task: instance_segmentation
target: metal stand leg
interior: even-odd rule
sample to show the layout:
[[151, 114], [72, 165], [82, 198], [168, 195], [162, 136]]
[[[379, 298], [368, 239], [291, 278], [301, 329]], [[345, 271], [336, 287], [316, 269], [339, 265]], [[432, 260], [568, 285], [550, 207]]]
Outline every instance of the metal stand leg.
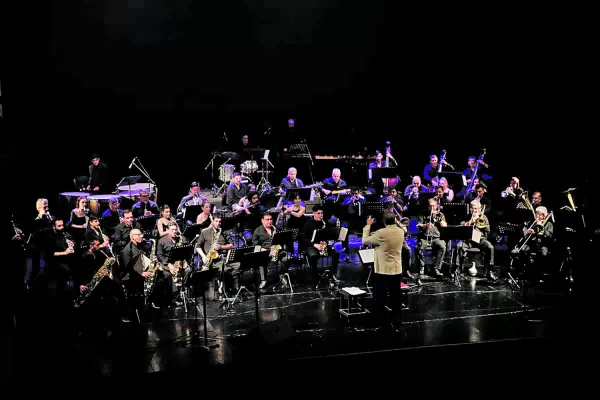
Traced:
[[371, 267], [366, 281], [366, 285], [368, 286], [369, 284], [370, 278], [373, 272], [373, 267]]
[[273, 291], [274, 290], [280, 285], [284, 288], [289, 285], [290, 291], [292, 294], [294, 293], [291, 280], [289, 274], [290, 273], [285, 272], [287, 273], [280, 274], [280, 279], [278, 283], [273, 287]]

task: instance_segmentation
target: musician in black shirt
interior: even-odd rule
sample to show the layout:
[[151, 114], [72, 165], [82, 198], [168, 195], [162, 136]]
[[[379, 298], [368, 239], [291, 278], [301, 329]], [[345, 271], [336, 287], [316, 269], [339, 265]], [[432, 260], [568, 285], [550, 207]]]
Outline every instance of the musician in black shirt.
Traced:
[[549, 246], [553, 237], [553, 226], [552, 222], [548, 220], [544, 223], [542, 222], [548, 217], [548, 211], [546, 207], [540, 206], [535, 209], [536, 221], [527, 221], [527, 226], [523, 230], [523, 237], [511, 252], [511, 256], [518, 259], [522, 262], [526, 261], [532, 254], [536, 254], [536, 262], [539, 262], [538, 267], [542, 268], [547, 265], [547, 258], [549, 254]]
[[[483, 213], [481, 204], [478, 200], [473, 200], [470, 205], [471, 207], [471, 216], [470, 220], [460, 224], [467, 226], [473, 226], [474, 230], [479, 231], [481, 235], [479, 241], [475, 241], [470, 239], [461, 241], [457, 247], [459, 256], [457, 259], [459, 263], [461, 263], [467, 250], [471, 248], [476, 248], [480, 250], [484, 256], [485, 268], [487, 271], [487, 278], [492, 281], [498, 280], [493, 271], [494, 261], [494, 255], [495, 251], [494, 247], [487, 239], [490, 232], [490, 225], [487, 216]], [[471, 268], [469, 271], [474, 277], [477, 273], [476, 269]]]
[[240, 201], [247, 196], [247, 186], [241, 183], [241, 174], [238, 172], [234, 172], [231, 182], [227, 187], [226, 200], [227, 206], [242, 205]]
[[132, 207], [133, 218], [139, 218], [145, 216], [150, 216], [154, 215], [159, 216], [160, 212], [158, 205], [154, 202], [149, 199], [149, 192], [146, 190], [141, 190], [139, 194], [139, 201], [135, 203]]
[[138, 229], [132, 229], [130, 233], [130, 241], [123, 249], [121, 256], [121, 262], [117, 272], [112, 274], [115, 280], [121, 281], [126, 292], [129, 305], [128, 309], [131, 314], [137, 309], [142, 308], [144, 296], [144, 284], [145, 280], [151, 277], [152, 273], [148, 271], [144, 271], [144, 260], [145, 250], [142, 245], [143, 233]]
[[101, 217], [102, 221], [102, 225], [108, 236], [114, 241], [115, 237], [115, 230], [118, 225], [122, 222], [124, 210], [119, 209], [120, 202], [118, 197], [114, 197], [109, 200], [109, 208], [104, 211]]
[[116, 226], [115, 231], [115, 239], [114, 243], [113, 250], [115, 254], [119, 254], [124, 247], [130, 242], [130, 234], [133, 229], [142, 230], [142, 225], [138, 222], [134, 222], [133, 212], [129, 210], [124, 210], [122, 219], [124, 220]]
[[288, 189], [293, 188], [303, 188], [304, 184], [297, 176], [297, 169], [293, 167], [288, 168], [288, 173], [287, 177], [283, 178], [280, 184], [279, 193], [284, 195]]
[[266, 280], [269, 266], [276, 266], [278, 261], [281, 261], [286, 271], [287, 269], [288, 260], [286, 252], [281, 249], [279, 250], [272, 249], [272, 241], [274, 236], [277, 231], [276, 227], [273, 224], [273, 219], [271, 213], [263, 213], [261, 220], [261, 225], [254, 230], [252, 237], [252, 244], [255, 246], [260, 246], [262, 250], [267, 250], [271, 251], [270, 257], [274, 257], [277, 256], [277, 261], [270, 261], [266, 268], [264, 266], [260, 266], [259, 270], [261, 278], [261, 283], [259, 288], [263, 289], [266, 285]]
[[320, 242], [312, 240], [313, 234], [315, 230], [326, 229], [326, 224], [323, 218], [323, 208], [319, 205], [315, 205], [313, 208], [313, 218], [306, 222], [303, 229], [300, 244], [306, 253], [309, 260], [309, 264], [312, 270], [313, 279], [318, 282], [319, 278], [317, 267], [318, 260], [321, 256], [321, 252], [326, 248], [327, 253], [332, 259], [331, 265], [334, 276], [337, 275], [337, 271], [340, 255], [330, 244], [321, 244]]
[[89, 165], [89, 179], [88, 183], [87, 190], [98, 193], [102, 193], [108, 190], [109, 172], [108, 168], [106, 164], [102, 162], [100, 162], [100, 158], [98, 154], [93, 154], [91, 160], [92, 164]]
[[334, 215], [338, 216], [342, 215], [341, 205], [344, 199], [339, 196], [342, 195], [349, 194], [350, 190], [346, 182], [341, 177], [341, 170], [335, 167], [332, 171], [332, 176], [324, 180], [321, 189], [326, 201], [323, 211], [324, 211], [324, 219], [329, 220]]

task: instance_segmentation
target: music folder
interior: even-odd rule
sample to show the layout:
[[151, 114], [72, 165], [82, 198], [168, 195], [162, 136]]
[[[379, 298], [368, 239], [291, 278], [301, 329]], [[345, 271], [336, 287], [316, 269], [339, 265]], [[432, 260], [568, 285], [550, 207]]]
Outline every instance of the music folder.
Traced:
[[359, 249], [358, 251], [362, 264], [365, 264], [374, 263], [375, 259], [375, 251], [372, 247], [371, 249]]

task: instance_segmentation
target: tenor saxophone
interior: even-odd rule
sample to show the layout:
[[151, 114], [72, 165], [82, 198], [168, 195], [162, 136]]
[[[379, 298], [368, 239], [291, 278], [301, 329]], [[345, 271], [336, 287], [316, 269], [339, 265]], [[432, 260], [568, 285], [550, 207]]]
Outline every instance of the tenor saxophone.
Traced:
[[320, 250], [320, 255], [324, 257], [327, 257], [327, 245], [329, 244], [325, 241], [321, 241], [319, 245], [323, 247], [321, 251]]
[[208, 254], [208, 260], [204, 266], [202, 267], [206, 269], [212, 268], [211, 267], [213, 263], [218, 257], [218, 252], [216, 251], [216, 247], [218, 243], [219, 237], [220, 239], [221, 230], [218, 230], [213, 237], [213, 241], [212, 244], [211, 249]]
[[[145, 280], [144, 285], [144, 294], [147, 299], [152, 293], [157, 280], [156, 270], [162, 270], [162, 267], [156, 261], [148, 266], [148, 271], [153, 274]], [[151, 256], [156, 256], [156, 239], [149, 239], [152, 243], [151, 253], [150, 251]]]
[[272, 262], [276, 262], [278, 261], [279, 253], [282, 248], [282, 246], [280, 245], [273, 245], [271, 248], [270, 254], [271, 256], [271, 260]]
[[[174, 283], [179, 283], [180, 275], [180, 271], [182, 267], [182, 263], [181, 259], [174, 262], [175, 272], [172, 276], [172, 279]], [[183, 242], [183, 237], [180, 235], [177, 242], [176, 241], [176, 246], [181, 246]]]

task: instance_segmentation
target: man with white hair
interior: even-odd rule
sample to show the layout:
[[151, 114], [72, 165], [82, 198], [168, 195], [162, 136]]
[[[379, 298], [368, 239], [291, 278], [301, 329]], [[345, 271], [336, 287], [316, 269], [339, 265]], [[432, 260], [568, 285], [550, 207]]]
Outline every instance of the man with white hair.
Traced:
[[518, 258], [522, 261], [529, 259], [531, 254], [535, 254], [538, 261], [542, 265], [546, 262], [549, 251], [548, 247], [553, 237], [553, 225], [548, 216], [549, 214], [547, 208], [543, 206], [540, 206], [535, 209], [536, 220], [527, 222], [527, 226], [523, 230], [523, 237], [511, 252], [512, 257]]
[[[487, 217], [482, 211], [482, 207], [480, 201], [474, 200], [470, 202], [471, 212], [471, 217], [469, 221], [463, 222], [460, 225], [472, 226], [474, 230], [480, 233], [479, 241], [471, 239], [461, 241], [457, 248], [458, 248], [458, 254], [459, 266], [462, 261], [467, 250], [473, 248], [479, 249], [483, 253], [486, 272], [486, 277], [492, 281], [498, 280], [493, 271], [494, 259], [494, 246], [486, 239], [490, 232], [490, 225]], [[478, 273], [475, 268], [472, 268], [468, 271], [474, 276]]]
[[288, 168], [288, 173], [287, 177], [283, 178], [280, 184], [279, 190], [280, 194], [284, 194], [288, 189], [293, 188], [300, 188], [304, 187], [304, 183], [297, 177], [297, 169], [293, 167]]

